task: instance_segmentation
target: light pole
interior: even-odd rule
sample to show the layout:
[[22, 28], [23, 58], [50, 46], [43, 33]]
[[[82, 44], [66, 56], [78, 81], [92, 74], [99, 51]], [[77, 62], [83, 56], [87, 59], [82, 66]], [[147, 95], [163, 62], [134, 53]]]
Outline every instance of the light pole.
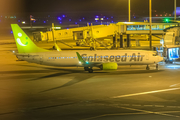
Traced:
[[149, 39], [150, 43], [150, 50], [152, 47], [152, 26], [151, 28], [152, 24], [152, 0], [149, 0], [149, 17], [150, 31]]
[[176, 0], [174, 0], [174, 20], [176, 20]]
[[131, 8], [130, 0], [128, 0], [128, 6], [129, 18], [129, 23], [131, 20], [131, 12], [130, 9], [131, 11], [130, 6]]

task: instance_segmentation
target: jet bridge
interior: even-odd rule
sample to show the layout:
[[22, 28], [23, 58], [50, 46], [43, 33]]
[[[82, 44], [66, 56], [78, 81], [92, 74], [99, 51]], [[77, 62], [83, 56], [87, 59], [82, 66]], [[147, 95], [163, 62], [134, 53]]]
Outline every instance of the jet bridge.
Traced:
[[174, 27], [171, 27], [164, 30], [165, 34], [164, 36], [163, 49], [163, 55], [166, 59], [166, 62], [170, 62], [171, 63], [176, 60], [180, 58], [180, 27], [178, 26]]
[[[149, 23], [143, 22], [119, 22], [117, 23], [105, 25], [92, 25], [87, 24], [87, 26], [83, 27], [74, 28], [58, 30], [54, 30], [54, 32], [50, 31], [44, 32], [40, 32], [40, 34], [35, 34], [33, 35], [38, 35], [41, 37], [33, 37], [36, 38], [40, 39], [43, 41], [51, 41], [55, 40], [59, 41], [63, 40], [64, 42], [67, 40], [73, 40], [75, 41], [77, 46], [89, 46], [95, 48], [93, 47], [99, 46], [96, 44], [98, 44], [107, 48], [110, 47], [115, 47], [113, 48], [121, 47], [119, 48], [134, 46], [141, 46], [143, 42], [143, 44], [147, 44], [148, 47], [149, 43], [148, 45], [149, 37], [149, 30], [150, 28]], [[153, 39], [157, 39], [157, 42], [158, 40], [160, 45], [160, 40], [163, 36], [164, 32], [164, 29], [169, 27], [178, 26], [178, 23], [152, 23], [152, 31]], [[107, 38], [111, 38], [108, 42], [104, 40]], [[147, 36], [146, 38], [142, 38], [141, 35], [143, 35]], [[52, 34], [53, 32], [54, 34], [53, 36]], [[139, 40], [143, 39], [143, 41]], [[138, 37], [136, 36], [139, 35]], [[54, 39], [53, 38], [54, 35]]]

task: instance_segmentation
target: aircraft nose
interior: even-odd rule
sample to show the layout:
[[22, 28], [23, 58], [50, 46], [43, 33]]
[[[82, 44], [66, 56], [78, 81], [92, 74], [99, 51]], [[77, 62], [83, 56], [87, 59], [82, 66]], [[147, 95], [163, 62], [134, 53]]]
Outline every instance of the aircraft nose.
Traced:
[[159, 56], [159, 61], [164, 61], [164, 58]]

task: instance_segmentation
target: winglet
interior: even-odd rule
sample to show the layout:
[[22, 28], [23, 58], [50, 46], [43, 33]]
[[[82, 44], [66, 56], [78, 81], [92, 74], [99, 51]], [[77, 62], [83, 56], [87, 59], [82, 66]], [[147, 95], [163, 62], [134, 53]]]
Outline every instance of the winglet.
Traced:
[[84, 63], [86, 63], [82, 58], [78, 52], [76, 52], [79, 62]]

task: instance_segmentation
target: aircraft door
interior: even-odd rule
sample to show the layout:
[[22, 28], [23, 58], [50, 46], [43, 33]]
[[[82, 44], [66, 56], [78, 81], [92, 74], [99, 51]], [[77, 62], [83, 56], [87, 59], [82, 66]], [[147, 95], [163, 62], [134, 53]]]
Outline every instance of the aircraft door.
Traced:
[[146, 60], [149, 60], [149, 54], [146, 54]]
[[41, 65], [43, 62], [43, 56], [41, 55], [39, 56], [40, 62]]

